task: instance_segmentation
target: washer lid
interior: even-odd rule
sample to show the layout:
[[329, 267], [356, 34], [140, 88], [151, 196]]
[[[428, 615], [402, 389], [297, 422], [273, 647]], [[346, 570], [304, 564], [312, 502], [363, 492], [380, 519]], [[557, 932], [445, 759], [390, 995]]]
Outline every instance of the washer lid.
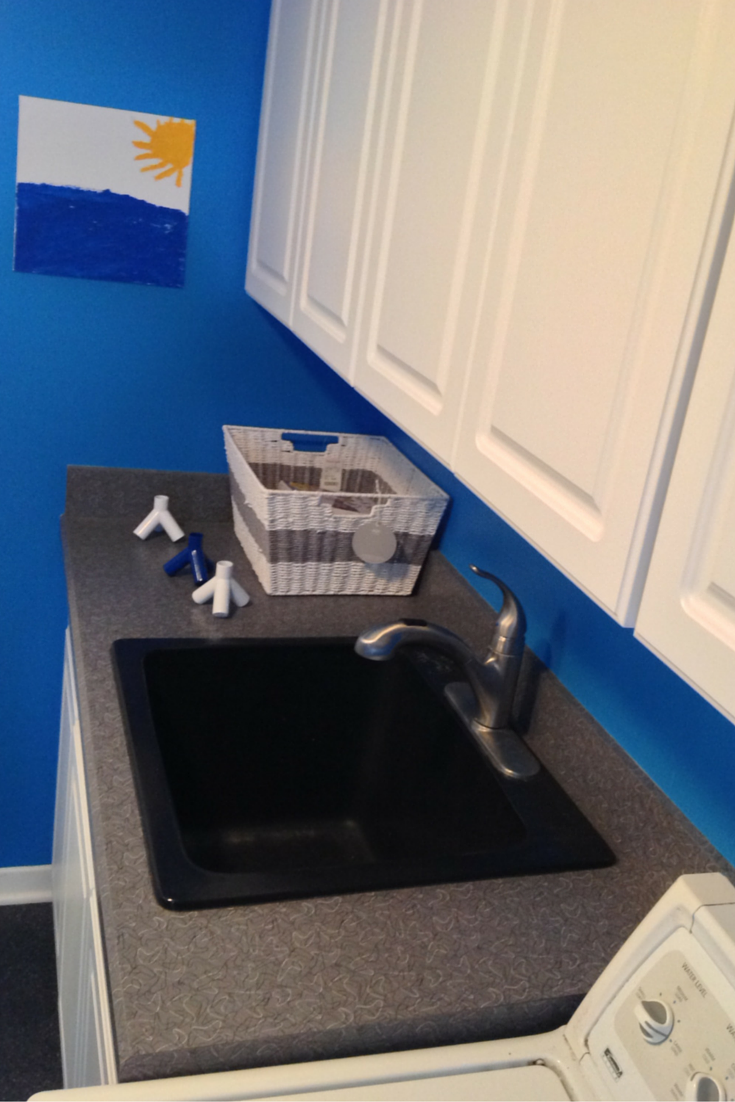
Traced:
[[531, 1064], [526, 1066], [403, 1080], [329, 1090], [285, 1095], [269, 1098], [269, 1102], [287, 1099], [364, 1100], [368, 1102], [383, 1100], [422, 1102], [502, 1102], [531, 1102], [538, 1099], [547, 1102], [569, 1102], [571, 1097], [557, 1075], [548, 1066]]
[[[369, 1082], [373, 1076], [364, 1069], [372, 1067], [378, 1076], [380, 1057], [355, 1058], [334, 1062], [342, 1069], [340, 1074], [329, 1076], [330, 1061], [272, 1069], [267, 1068], [78, 1089], [43, 1091], [31, 1097], [35, 1100], [93, 1099], [97, 1102], [105, 1100], [206, 1099], [249, 1099], [253, 1102], [277, 1102], [284, 1099], [365, 1100], [369, 1102], [381, 1100], [428, 1102], [530, 1102], [535, 1099], [550, 1102], [569, 1102], [571, 1097], [558, 1075], [548, 1066], [533, 1064], [499, 1069], [453, 1073], [462, 1063], [451, 1046], [432, 1053], [433, 1070], [438, 1070], [436, 1053], [441, 1053], [451, 1073], [422, 1077], [422, 1070], [414, 1061], [415, 1053], [395, 1054], [402, 1064], [407, 1057], [404, 1073], [413, 1077]], [[313, 1086], [320, 1078], [358, 1082], [362, 1085], [302, 1091], [298, 1087]], [[513, 1042], [489, 1042], [488, 1049], [503, 1043], [505, 1051], [495, 1048], [498, 1059], [512, 1057]], [[269, 1079], [288, 1091], [279, 1095], [253, 1093], [253, 1087], [268, 1090]]]

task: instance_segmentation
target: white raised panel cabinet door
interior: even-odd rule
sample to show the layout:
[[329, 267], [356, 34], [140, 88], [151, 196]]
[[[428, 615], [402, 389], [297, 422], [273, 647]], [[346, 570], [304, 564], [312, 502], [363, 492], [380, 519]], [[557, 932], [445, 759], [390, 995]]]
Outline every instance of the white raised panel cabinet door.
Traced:
[[635, 634], [735, 723], [735, 241], [731, 240], [724, 266], [678, 450], [641, 605]]
[[297, 256], [297, 246], [303, 196], [303, 164], [307, 146], [310, 117], [310, 102], [322, 5], [316, 0], [274, 0], [271, 15], [247, 266], [246, 287], [247, 292], [285, 324], [291, 324]]
[[478, 205], [489, 198], [480, 194], [480, 168], [490, 129], [494, 133], [506, 109], [513, 84], [514, 47], [526, 5], [509, 5], [499, 0], [407, 0], [394, 8], [399, 17], [394, 29], [385, 79], [386, 91], [375, 156], [378, 186], [369, 224], [366, 284], [354, 378], [355, 387], [443, 459], [449, 460], [470, 347], [470, 323], [465, 308], [465, 287], [475, 278], [474, 221]]
[[296, 284], [291, 323], [292, 330], [343, 376], [351, 380], [355, 341], [355, 323], [362, 281], [367, 215], [374, 177], [376, 132], [385, 79], [385, 44], [387, 35], [395, 29], [400, 6], [385, 0], [319, 0], [320, 47], [312, 52], [315, 70], [314, 95], [304, 173], [302, 222], [299, 237]]
[[[458, 475], [601, 605], [626, 625], [634, 618], [681, 411], [687, 397], [717, 259], [716, 242], [722, 211], [720, 175], [735, 98], [735, 5], [728, 0], [553, 0], [509, 5], [506, 25], [520, 39], [504, 134], [490, 130], [480, 177], [481, 202], [473, 224], [484, 251], [463, 405], [451, 462]], [[438, 349], [446, 347], [445, 335], [429, 328]], [[458, 385], [462, 368], [458, 364], [450, 386]], [[401, 310], [394, 286], [394, 311]]]

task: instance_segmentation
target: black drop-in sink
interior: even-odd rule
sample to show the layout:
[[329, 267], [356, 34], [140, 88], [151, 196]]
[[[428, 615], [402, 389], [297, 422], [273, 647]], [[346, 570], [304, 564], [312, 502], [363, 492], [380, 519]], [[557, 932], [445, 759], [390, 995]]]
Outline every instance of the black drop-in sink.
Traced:
[[113, 643], [114, 663], [156, 897], [167, 908], [186, 909], [607, 865], [614, 860], [612, 852], [545, 769], [527, 781], [500, 777], [426, 676], [409, 648], [382, 664], [355, 655], [353, 639], [263, 640], [185, 640], [129, 639]]

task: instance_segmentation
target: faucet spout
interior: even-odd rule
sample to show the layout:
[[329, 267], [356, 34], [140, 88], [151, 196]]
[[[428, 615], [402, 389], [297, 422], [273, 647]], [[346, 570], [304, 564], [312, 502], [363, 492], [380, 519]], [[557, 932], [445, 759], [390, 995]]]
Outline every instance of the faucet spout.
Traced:
[[361, 633], [355, 644], [355, 649], [358, 654], [366, 658], [377, 661], [384, 661], [390, 659], [398, 648], [411, 644], [429, 646], [442, 651], [461, 661], [474, 660], [474, 654], [461, 638], [446, 629], [419, 619], [406, 619], [386, 624], [374, 626]]
[[500, 612], [497, 618], [489, 651], [499, 654], [517, 655], [522, 656], [525, 642], [526, 618], [522, 606], [514, 594], [500, 578], [474, 565], [470, 565], [470, 569], [478, 576], [492, 581], [502, 592], [503, 600]]
[[420, 620], [408, 619], [369, 628], [360, 635], [355, 644], [355, 650], [360, 655], [374, 661], [388, 661], [400, 647], [411, 645], [423, 646], [446, 654], [460, 667], [474, 694], [473, 720], [483, 727], [491, 728], [504, 727], [508, 724], [515, 682], [514, 677], [510, 697], [503, 684], [508, 662], [491, 653], [485, 663], [480, 662], [466, 643], [457, 635], [443, 627]]

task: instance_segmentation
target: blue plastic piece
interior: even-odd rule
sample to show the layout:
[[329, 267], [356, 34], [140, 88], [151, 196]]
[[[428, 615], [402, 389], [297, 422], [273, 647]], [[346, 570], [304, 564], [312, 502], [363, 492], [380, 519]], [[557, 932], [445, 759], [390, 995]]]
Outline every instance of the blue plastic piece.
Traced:
[[176, 575], [189, 564], [194, 579], [197, 586], [205, 583], [215, 568], [215, 563], [204, 554], [202, 545], [203, 533], [190, 533], [187, 547], [178, 553], [164, 565], [163, 569], [170, 576]]

